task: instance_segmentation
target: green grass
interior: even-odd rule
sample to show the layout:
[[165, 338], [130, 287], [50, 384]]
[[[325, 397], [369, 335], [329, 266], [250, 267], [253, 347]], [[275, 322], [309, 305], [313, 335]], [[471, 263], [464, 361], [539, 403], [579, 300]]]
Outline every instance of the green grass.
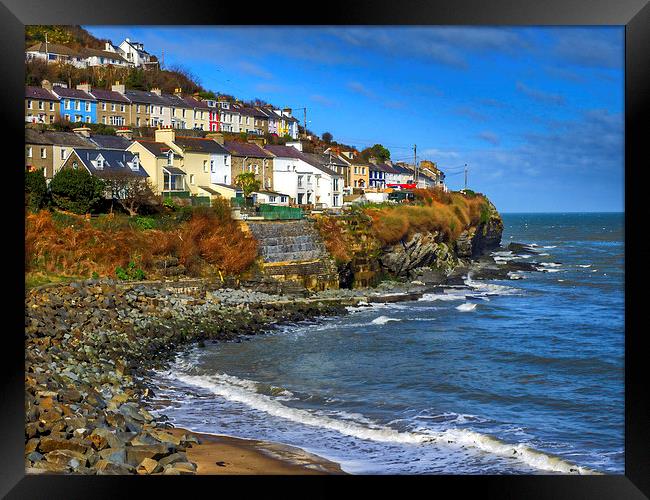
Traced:
[[25, 289], [28, 290], [40, 286], [48, 284], [68, 283], [85, 279], [88, 277], [80, 276], [69, 276], [43, 272], [36, 273], [25, 274]]

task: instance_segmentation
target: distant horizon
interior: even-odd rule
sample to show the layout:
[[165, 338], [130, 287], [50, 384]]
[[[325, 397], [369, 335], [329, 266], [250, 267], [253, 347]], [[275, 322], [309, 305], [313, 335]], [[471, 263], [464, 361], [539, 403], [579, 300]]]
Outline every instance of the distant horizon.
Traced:
[[95, 36], [118, 42], [127, 37], [143, 42], [146, 51], [159, 57], [164, 52], [165, 68], [179, 66], [189, 71], [208, 90], [229, 94], [243, 100], [262, 99], [278, 106], [292, 108], [302, 124], [303, 108], [307, 108], [307, 128], [319, 135], [329, 131], [335, 140], [361, 149], [379, 142], [388, 148], [394, 161], [413, 161], [416, 144], [418, 160], [433, 160], [446, 174], [449, 187], [455, 190], [464, 187], [464, 165], [468, 165], [468, 188], [485, 193], [501, 211], [513, 212], [594, 212], [602, 209], [615, 212], [624, 210], [623, 184], [624, 172], [624, 26], [567, 27], [372, 26], [289, 27], [157, 26], [83, 26]]

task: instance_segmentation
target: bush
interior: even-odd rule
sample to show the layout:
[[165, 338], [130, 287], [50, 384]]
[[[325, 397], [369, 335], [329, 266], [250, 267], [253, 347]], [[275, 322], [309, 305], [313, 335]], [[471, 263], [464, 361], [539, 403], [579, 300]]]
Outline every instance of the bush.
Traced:
[[105, 186], [102, 180], [93, 176], [85, 170], [61, 169], [53, 178], [50, 184], [50, 189], [53, 202], [58, 208], [80, 214], [88, 213], [96, 207], [102, 199]]
[[138, 216], [132, 220], [133, 225], [138, 229], [143, 230], [154, 229], [156, 226], [156, 222], [152, 217], [148, 217]]
[[115, 273], [118, 278], [122, 280], [143, 280], [147, 277], [144, 272], [141, 268], [136, 267], [136, 263], [134, 261], [130, 261], [126, 269], [119, 267], [116, 268]]
[[31, 211], [35, 212], [45, 207], [48, 203], [48, 190], [42, 168], [41, 170], [25, 172], [25, 206]]

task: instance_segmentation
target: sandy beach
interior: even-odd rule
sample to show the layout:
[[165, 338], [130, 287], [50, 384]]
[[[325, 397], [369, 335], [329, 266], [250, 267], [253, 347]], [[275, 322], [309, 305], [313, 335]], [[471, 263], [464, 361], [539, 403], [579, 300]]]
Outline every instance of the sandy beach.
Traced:
[[199, 438], [200, 444], [195, 444], [186, 450], [188, 459], [197, 464], [197, 474], [204, 475], [313, 475], [346, 474], [340, 468], [338, 464], [309, 453], [299, 448], [277, 443], [201, 433], [192, 432], [182, 428], [174, 428], [167, 430], [177, 436], [191, 434]]

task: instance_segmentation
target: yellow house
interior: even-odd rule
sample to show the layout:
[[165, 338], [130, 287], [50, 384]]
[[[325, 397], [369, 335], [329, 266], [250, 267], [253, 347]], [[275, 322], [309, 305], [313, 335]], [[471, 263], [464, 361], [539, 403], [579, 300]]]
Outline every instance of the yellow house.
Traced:
[[369, 179], [370, 163], [363, 160], [360, 157], [356, 156], [351, 152], [342, 152], [341, 155], [351, 164], [347, 172], [347, 177], [345, 181], [346, 187], [349, 187], [353, 189], [366, 189], [369, 185]]
[[149, 176], [150, 181], [155, 191], [159, 194], [166, 196], [176, 195], [183, 196], [189, 196], [189, 191], [186, 187], [186, 178], [185, 171], [180, 168], [182, 161], [182, 155], [164, 143], [151, 140], [137, 139], [126, 150], [139, 155], [140, 163]]
[[214, 194], [213, 184], [223, 183], [228, 184], [231, 180], [229, 157], [228, 151], [214, 140], [206, 138], [188, 137], [179, 136], [174, 128], [168, 127], [155, 130], [155, 142], [165, 144], [173, 150], [174, 154], [180, 157], [180, 168], [185, 174], [185, 186], [191, 195], [210, 196]]

